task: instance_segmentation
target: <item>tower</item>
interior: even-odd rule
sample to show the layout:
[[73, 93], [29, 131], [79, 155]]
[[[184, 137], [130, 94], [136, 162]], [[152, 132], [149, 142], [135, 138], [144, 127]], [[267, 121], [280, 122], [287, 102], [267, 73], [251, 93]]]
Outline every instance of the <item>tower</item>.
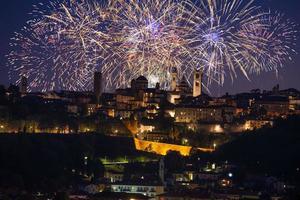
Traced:
[[101, 95], [102, 95], [102, 73], [100, 72], [95, 72], [94, 75], [94, 94], [96, 98], [97, 102], [97, 104], [99, 104]]
[[139, 90], [143, 90], [148, 88], [149, 82], [147, 78], [143, 76], [139, 76], [135, 81], [135, 89]]
[[160, 83], [156, 83], [155, 89], [158, 90], [160, 90]]
[[134, 92], [136, 88], [136, 80], [134, 79], [132, 79], [131, 84], [131, 88]]
[[28, 82], [26, 77], [24, 76], [21, 77], [20, 86], [20, 92], [23, 94], [27, 93], [27, 88]]
[[203, 72], [200, 70], [195, 70], [194, 75], [193, 91], [193, 97], [196, 97], [201, 95], [202, 93], [202, 80]]
[[171, 84], [171, 91], [175, 91], [177, 86], [177, 72], [176, 68], [173, 68], [171, 74], [171, 79], [172, 77]]
[[164, 158], [161, 158], [159, 162], [159, 177], [160, 179], [163, 184], [165, 183], [165, 169]]

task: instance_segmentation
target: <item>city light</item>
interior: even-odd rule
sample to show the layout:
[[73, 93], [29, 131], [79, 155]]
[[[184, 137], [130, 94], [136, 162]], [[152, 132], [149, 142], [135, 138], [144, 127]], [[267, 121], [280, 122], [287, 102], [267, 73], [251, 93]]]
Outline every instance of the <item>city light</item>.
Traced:
[[84, 158], [84, 165], [87, 165], [88, 163], [88, 157], [86, 155]]
[[189, 141], [188, 139], [184, 138], [182, 140], [182, 144], [184, 145], [188, 145]]
[[216, 164], [214, 162], [212, 165], [212, 170], [215, 170], [216, 168]]
[[216, 150], [217, 144], [215, 142], [213, 145], [214, 150]]
[[219, 125], [215, 125], [214, 128], [214, 130], [212, 130], [216, 133], [222, 133], [223, 131], [222, 127], [220, 126], [222, 125], [217, 124]]

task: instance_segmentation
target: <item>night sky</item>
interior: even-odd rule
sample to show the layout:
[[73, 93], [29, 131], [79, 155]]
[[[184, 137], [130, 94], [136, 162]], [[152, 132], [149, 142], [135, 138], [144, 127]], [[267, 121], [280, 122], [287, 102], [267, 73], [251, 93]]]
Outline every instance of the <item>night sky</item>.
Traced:
[[[223, 87], [219, 87], [215, 86], [210, 89], [213, 95], [221, 95], [226, 92], [233, 93], [244, 91], [248, 91], [254, 88], [271, 89], [275, 84], [280, 84], [282, 88], [296, 88], [300, 90], [300, 54], [294, 56], [294, 60], [285, 64], [284, 68], [280, 69], [278, 78], [274, 72], [264, 73], [258, 76], [251, 77], [251, 83], [245, 77], [241, 76], [232, 82], [229, 78]], [[29, 17], [27, 13], [31, 11], [32, 5], [41, 2], [48, 2], [44, 0], [3, 0], [0, 4], [0, 84], [8, 85], [10, 83], [8, 77], [8, 70], [6, 66], [6, 61], [5, 56], [8, 52], [8, 48], [9, 38], [13, 36], [13, 32], [19, 30], [25, 23]], [[260, 4], [264, 4], [266, 8], [275, 9], [284, 13], [289, 18], [300, 24], [300, 0], [257, 0]], [[298, 37], [298, 42], [296, 50], [300, 53], [300, 33]]]

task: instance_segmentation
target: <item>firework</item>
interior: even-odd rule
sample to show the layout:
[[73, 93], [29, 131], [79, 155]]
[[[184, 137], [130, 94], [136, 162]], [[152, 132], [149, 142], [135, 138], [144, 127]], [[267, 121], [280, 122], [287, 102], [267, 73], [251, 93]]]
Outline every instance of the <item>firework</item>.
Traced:
[[296, 38], [295, 24], [285, 19], [284, 15], [265, 12], [252, 0], [202, 0], [198, 2], [173, 0], [112, 0], [103, 5], [86, 0], [62, 0], [62, 3], [54, 2], [47, 5], [39, 4], [32, 13], [33, 17], [20, 32], [15, 34], [11, 41], [12, 51], [8, 56], [11, 78], [25, 76], [29, 78], [30, 89], [46, 91], [58, 89], [77, 90], [89, 90], [92, 86], [92, 74], [96, 71], [102, 71], [107, 90], [128, 86], [129, 80], [143, 75], [149, 79], [151, 86], [159, 82], [163, 88], [168, 89], [171, 81], [170, 72], [176, 69], [179, 78], [185, 76], [190, 84], [192, 82], [194, 69], [202, 69], [208, 85], [214, 82], [222, 85], [227, 75], [233, 79], [237, 77], [239, 71], [249, 79], [249, 74], [254, 73], [258, 74], [264, 71], [276, 70], [295, 52], [293, 48]]
[[288, 52], [289, 48], [286, 42], [289, 37], [293, 37], [294, 33], [293, 30], [294, 26], [288, 27], [288, 23], [282, 23], [278, 17], [274, 17], [268, 12], [261, 12], [261, 8], [256, 5], [254, 0], [249, 1], [237, 0], [228, 1], [226, 0], [202, 0], [197, 5], [188, 3], [190, 13], [188, 21], [190, 28], [187, 38], [193, 53], [193, 57], [195, 65], [203, 70], [207, 78], [208, 85], [213, 81], [223, 85], [226, 75], [230, 75], [231, 79], [238, 77], [238, 70], [249, 79], [249, 74], [255, 72], [259, 73], [266, 70], [275, 69], [289, 54]]
[[31, 90], [42, 90], [42, 91], [59, 89], [78, 90], [86, 90], [92, 82], [91, 78], [93, 73], [96, 69], [98, 61], [103, 59], [103, 53], [110, 43], [104, 42], [108, 36], [99, 27], [103, 28], [102, 23], [104, 22], [103, 13], [100, 6], [96, 4], [90, 4], [84, 1], [76, 2], [67, 0], [61, 3], [55, 2], [48, 6], [41, 4], [35, 7], [35, 9], [32, 13], [34, 19], [27, 22], [27, 24], [20, 33], [16, 33], [11, 43], [13, 49], [8, 56], [9, 63], [13, 68], [10, 73], [17, 73], [17, 77], [24, 76], [29, 77]]
[[274, 71], [278, 72], [278, 68], [283, 67], [283, 65], [288, 59], [292, 60], [291, 54], [292, 55], [296, 53], [294, 48], [296, 44], [297, 36], [297, 28], [295, 23], [290, 20], [286, 19], [283, 14], [279, 13], [269, 13], [268, 15], [262, 16], [260, 20], [255, 22], [244, 25], [239, 32], [237, 37], [241, 40], [241, 45], [248, 51], [244, 53], [249, 56], [243, 56], [243, 62], [246, 63], [245, 68], [249, 73], [253, 73], [258, 74], [265, 71]]
[[130, 80], [138, 76], [143, 75], [148, 78], [153, 87], [158, 81], [163, 88], [168, 88], [170, 80], [170, 72], [175, 67], [181, 74], [184, 73], [184, 57], [186, 58], [189, 53], [188, 49], [185, 45], [185, 41], [182, 37], [184, 31], [180, 24], [184, 11], [179, 3], [171, 0], [152, 0], [146, 1], [132, 0], [130, 1], [118, 0], [113, 7], [115, 15], [112, 26], [111, 33], [116, 43], [114, 46], [114, 58], [109, 60], [117, 61], [102, 70], [105, 74], [107, 72], [114, 74], [107, 77], [115, 77], [113, 82], [117, 82], [119, 86], [126, 86]]

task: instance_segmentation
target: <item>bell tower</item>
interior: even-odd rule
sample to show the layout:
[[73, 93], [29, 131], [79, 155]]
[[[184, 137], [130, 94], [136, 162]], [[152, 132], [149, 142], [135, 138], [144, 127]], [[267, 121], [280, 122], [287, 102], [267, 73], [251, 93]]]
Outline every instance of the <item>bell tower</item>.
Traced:
[[193, 91], [193, 97], [196, 97], [201, 95], [202, 93], [202, 84], [203, 72], [200, 70], [195, 70], [194, 72], [194, 76]]
[[21, 77], [20, 86], [20, 91], [23, 95], [27, 93], [28, 83], [27, 78], [24, 76]]

